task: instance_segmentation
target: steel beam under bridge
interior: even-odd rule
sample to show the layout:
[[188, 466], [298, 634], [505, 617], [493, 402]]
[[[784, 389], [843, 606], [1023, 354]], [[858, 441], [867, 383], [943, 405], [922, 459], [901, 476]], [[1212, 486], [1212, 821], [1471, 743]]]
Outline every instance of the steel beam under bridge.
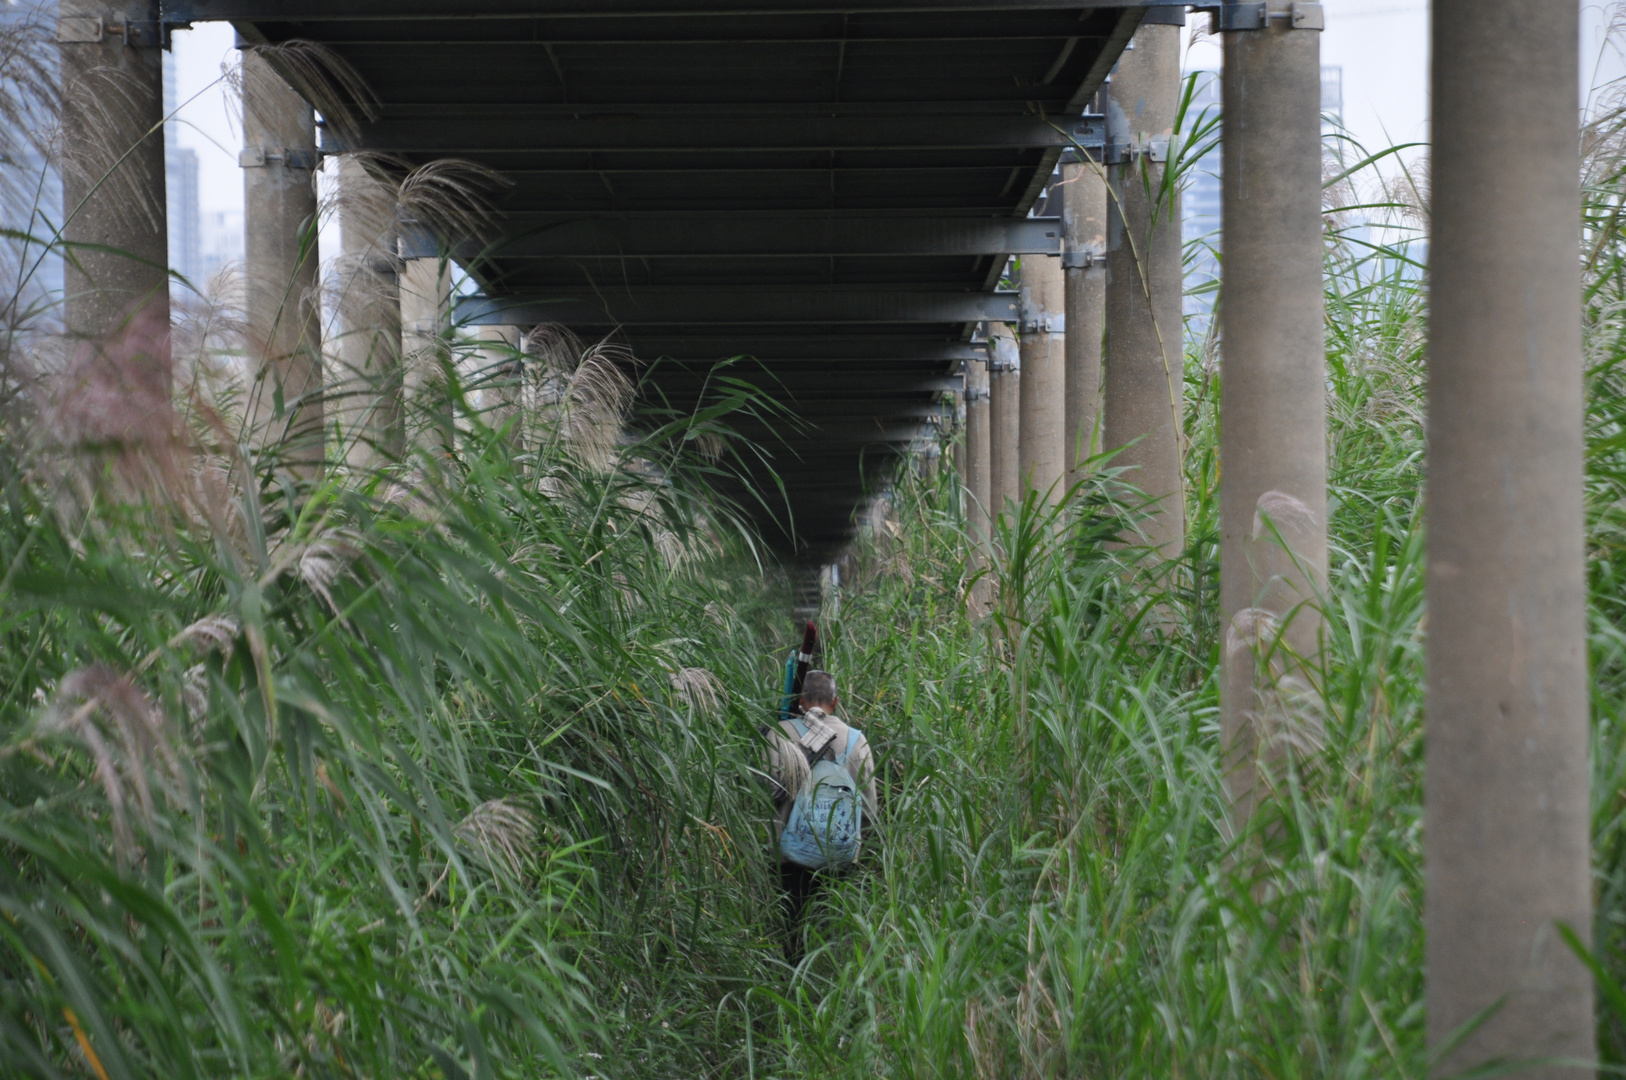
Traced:
[[923, 340], [915, 336], [831, 334], [813, 335], [736, 334], [718, 335], [638, 332], [629, 336], [636, 351], [644, 359], [669, 358], [681, 368], [688, 361], [708, 365], [739, 356], [745, 361], [724, 370], [733, 373], [752, 370], [755, 364], [827, 364], [846, 361], [895, 363], [904, 362], [947, 364], [986, 360], [987, 353], [984, 345], [954, 340]]
[[849, 291], [823, 291], [815, 289], [753, 289], [729, 288], [709, 289], [679, 288], [646, 288], [630, 294], [622, 291], [552, 290], [552, 297], [530, 302], [468, 296], [457, 303], [455, 321], [462, 325], [534, 325], [560, 323], [573, 326], [643, 324], [671, 325], [836, 324], [935, 324], [1017, 320], [1017, 295], [1012, 293]]
[[707, 0], [699, 13], [693, 0], [555, 0], [542, 12], [534, 0], [459, 0], [454, 9], [443, 0], [162, 0], [164, 21], [180, 26], [193, 21], [224, 20], [255, 22], [327, 22], [441, 20], [453, 12], [458, 19], [544, 21], [554, 18], [659, 16], [703, 14], [726, 15], [772, 15], [834, 13], [849, 14], [967, 11], [1005, 12], [1092, 8], [1186, 8], [1185, 0], [936, 0]]
[[1104, 117], [1045, 117], [938, 111], [917, 106], [880, 112], [857, 106], [823, 105], [820, 112], [783, 106], [753, 111], [739, 107], [664, 106], [439, 105], [389, 107], [352, 142], [325, 128], [322, 134], [325, 152], [376, 150], [410, 154], [443, 154], [628, 152], [659, 153], [876, 150], [1063, 149], [1079, 144], [1087, 148], [1101, 144]]
[[[728, 213], [682, 215], [630, 215], [568, 219], [540, 224], [530, 233], [484, 248], [459, 246], [459, 256], [495, 259], [757, 257], [1058, 255], [1061, 247], [1060, 218], [874, 217], [836, 216], [830, 214], [753, 216]], [[430, 237], [417, 237], [402, 253], [409, 257], [433, 257], [439, 253]]]

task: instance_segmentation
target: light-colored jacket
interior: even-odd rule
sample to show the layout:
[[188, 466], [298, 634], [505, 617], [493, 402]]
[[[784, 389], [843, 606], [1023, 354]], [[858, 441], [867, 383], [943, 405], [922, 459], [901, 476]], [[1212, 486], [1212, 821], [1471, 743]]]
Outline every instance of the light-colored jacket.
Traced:
[[[783, 721], [768, 730], [769, 756], [769, 776], [776, 806], [774, 837], [776, 849], [780, 832], [788, 821], [796, 796], [810, 776], [810, 768], [806, 755], [799, 745], [796, 729], [789, 721]], [[877, 819], [878, 807], [873, 759], [867, 738], [861, 736], [847, 760], [846, 767], [862, 797], [865, 826]], [[835, 733], [831, 745], [839, 752], [849, 738], [849, 725], [814, 706], [804, 713], [804, 721], [823, 723]]]

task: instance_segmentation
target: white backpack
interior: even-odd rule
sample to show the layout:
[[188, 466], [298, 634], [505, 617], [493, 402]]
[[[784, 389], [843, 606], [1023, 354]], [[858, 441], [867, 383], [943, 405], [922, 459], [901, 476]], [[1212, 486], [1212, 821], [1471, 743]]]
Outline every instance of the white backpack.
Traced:
[[855, 860], [859, 851], [862, 804], [857, 785], [847, 767], [847, 761], [863, 737], [857, 729], [850, 727], [845, 745], [832, 757], [828, 743], [816, 753], [806, 746], [810, 726], [799, 716], [789, 720], [801, 738], [801, 747], [809, 759], [810, 774], [802, 789], [796, 793], [788, 820], [780, 835], [779, 847], [782, 858], [808, 869], [843, 868]]

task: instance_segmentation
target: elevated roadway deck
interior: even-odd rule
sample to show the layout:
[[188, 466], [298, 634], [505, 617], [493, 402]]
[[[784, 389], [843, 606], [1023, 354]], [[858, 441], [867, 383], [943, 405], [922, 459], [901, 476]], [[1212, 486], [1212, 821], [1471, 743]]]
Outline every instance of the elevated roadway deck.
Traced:
[[467, 241], [492, 257], [470, 261], [486, 295], [459, 310], [471, 322], [562, 322], [587, 339], [617, 331], [653, 370], [651, 388], [679, 407], [698, 403], [709, 365], [735, 355], [755, 358], [754, 379], [777, 392], [807, 422], [806, 430], [760, 431], [793, 511], [794, 538], [780, 516], [758, 509], [767, 537], [801, 562], [820, 561], [848, 537], [852, 511], [906, 445], [967, 357], [976, 321], [1014, 317], [1014, 296], [995, 294], [1008, 255], [1059, 252], [1056, 223], [1027, 220], [1066, 145], [1102, 134], [1083, 114], [1143, 17], [1185, 8], [1047, 0], [274, 0], [164, 0], [166, 21], [232, 20], [248, 41], [318, 41], [350, 62], [383, 106], [352, 142], [324, 135], [327, 148], [381, 150], [416, 162], [455, 155], [506, 175], [501, 233]]

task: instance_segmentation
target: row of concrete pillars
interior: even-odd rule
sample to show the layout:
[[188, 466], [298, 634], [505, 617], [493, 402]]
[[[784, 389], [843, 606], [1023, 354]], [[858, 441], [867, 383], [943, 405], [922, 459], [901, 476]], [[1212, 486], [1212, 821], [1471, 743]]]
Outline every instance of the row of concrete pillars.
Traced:
[[[1591, 1060], [1594, 1050], [1591, 977], [1558, 936], [1562, 924], [1590, 938], [1588, 704], [1583, 568], [1576, 7], [1556, 0], [1435, 0], [1428, 530], [1428, 671], [1425, 842], [1428, 1032], [1441, 1047], [1484, 1019], [1440, 1065], [1451, 1070], [1502, 1058]], [[1234, 826], [1245, 828], [1265, 790], [1278, 781], [1296, 700], [1321, 693], [1328, 566], [1319, 5], [1270, 0], [1264, 19], [1225, 32], [1221, 329], [1221, 747]], [[988, 361], [966, 371], [963, 470], [974, 537], [987, 547], [993, 514], [1012, 512], [1025, 497], [1059, 501], [1097, 451], [1145, 496], [1138, 542], [1172, 559], [1184, 549], [1182, 252], [1177, 191], [1164, 170], [1179, 95], [1181, 32], [1176, 26], [1142, 25], [1108, 85], [1106, 160], [1064, 165], [1060, 178], [1064, 256], [1021, 260], [1019, 325], [988, 327]], [[1519, 1075], [1570, 1075], [1563, 1065], [1544, 1064]]]
[[[1487, 1016], [1440, 1066], [1454, 1070], [1499, 1057], [1589, 1059], [1593, 1053], [1592, 982], [1557, 934], [1562, 923], [1586, 937], [1590, 924], [1585, 611], [1578, 269], [1577, 8], [1565, 0], [1434, 0], [1428, 602], [1425, 845], [1428, 1029], [1442, 1048], [1476, 1017]], [[1228, 785], [1239, 824], [1271, 777], [1285, 688], [1319, 689], [1327, 563], [1318, 4], [1224, 4], [1225, 27], [1221, 455], [1222, 724]], [[1164, 173], [1178, 77], [1179, 29], [1145, 25], [1112, 80], [1108, 161], [1070, 165], [1062, 179], [1067, 255], [1022, 266], [1023, 324], [990, 328], [990, 363], [967, 374], [966, 482], [975, 508], [1004, 508], [1028, 490], [1059, 500], [1091, 454], [1105, 448], [1148, 499], [1144, 540], [1169, 557], [1182, 550], [1180, 241], [1176, 196]], [[152, 6], [141, 0], [62, 0], [63, 139], [77, 156], [64, 178], [69, 262], [65, 322], [74, 337], [106, 344], [132, 319], [169, 323], [159, 54], [145, 39]], [[275, 413], [292, 433], [324, 431], [316, 282], [314, 131], [310, 105], [249, 55], [245, 75], [248, 300], [252, 333], [263, 344]], [[387, 388], [364, 403], [370, 444], [400, 450], [404, 419], [388, 366], [413, 347], [433, 347], [445, 301], [444, 267], [401, 264], [365, 172], [351, 162], [343, 223], [350, 268], [373, 301], [340, 351], [345, 366]], [[147, 377], [168, 382], [168, 355], [153, 354]]]
[[250, 349], [264, 359], [257, 393], [259, 438], [283, 448], [283, 460], [309, 473], [328, 457], [327, 430], [341, 431], [350, 464], [363, 465], [400, 459], [408, 445], [407, 402], [419, 397], [449, 359], [447, 344], [451, 295], [451, 264], [441, 257], [402, 258], [395, 192], [355, 157], [340, 160], [338, 204], [342, 245], [339, 288], [345, 330], [336, 348], [339, 371], [324, 370], [318, 234], [320, 209], [313, 170], [317, 160], [313, 106], [285, 82], [262, 54], [245, 49], [242, 62], [244, 137], [246, 322]]
[[[261, 445], [280, 447], [282, 463], [309, 476], [333, 456], [331, 433], [341, 431], [350, 463], [362, 466], [399, 458], [406, 448], [407, 401], [439, 372], [449, 320], [450, 266], [443, 258], [400, 258], [394, 192], [355, 158], [340, 162], [338, 204], [343, 248], [339, 284], [345, 330], [335, 349], [339, 371], [324, 363], [315, 112], [259, 52], [246, 48], [242, 58], [243, 149], [240, 156], [245, 188], [244, 311], [248, 352], [261, 362], [247, 417]], [[121, 28], [153, 25], [147, 0], [63, 0], [61, 16], [64, 142], [75, 149], [63, 174], [68, 264], [63, 326], [71, 339], [107, 348], [143, 327], [170, 324], [163, 131], [162, 50]], [[162, 334], [140, 333], [147, 355], [143, 380], [167, 386], [172, 364]], [[493, 328], [492, 348], [511, 348], [509, 328]]]
[[1121, 60], [1107, 90], [1108, 150], [1103, 159], [1065, 163], [1050, 193], [1051, 206], [1060, 205], [1065, 247], [1062, 257], [1027, 256], [1019, 262], [1019, 323], [989, 326], [986, 363], [968, 365], [966, 388], [966, 481], [976, 531], [987, 538], [991, 515], [1021, 502], [1029, 491], [1055, 504], [1083, 477], [1088, 462], [1105, 447], [1115, 451], [1110, 462], [1145, 498], [1138, 525], [1147, 543], [1173, 557], [1183, 547], [1184, 515], [1181, 473], [1181, 401], [1183, 377], [1182, 252], [1177, 190], [1165, 172], [1179, 96], [1181, 27], [1163, 24], [1143, 26]]

